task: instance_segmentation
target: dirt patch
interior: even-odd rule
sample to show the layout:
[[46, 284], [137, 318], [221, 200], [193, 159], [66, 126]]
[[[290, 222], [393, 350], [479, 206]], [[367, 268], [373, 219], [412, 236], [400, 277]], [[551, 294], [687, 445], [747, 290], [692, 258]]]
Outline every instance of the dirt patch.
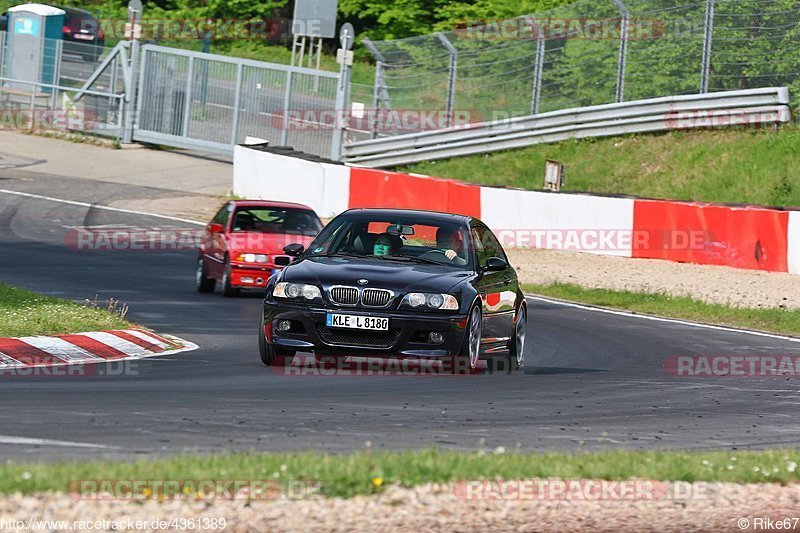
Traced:
[[[349, 499], [279, 500], [270, 502], [237, 500], [232, 501], [144, 503], [79, 501], [68, 495], [48, 493], [30, 496], [10, 495], [0, 500], [0, 522], [12, 520], [116, 520], [118, 531], [128, 531], [126, 520], [195, 520], [192, 530], [238, 532], [261, 531], [333, 531], [337, 532], [376, 531], [460, 531], [468, 532], [503, 531], [655, 531], [661, 532], [758, 530], [756, 518], [777, 521], [798, 516], [800, 507], [800, 485], [709, 483], [698, 482], [677, 487], [668, 483], [672, 497], [655, 501], [615, 500], [588, 501], [579, 499], [491, 501], [465, 498], [455, 485], [428, 485], [411, 488], [389, 487], [383, 494]], [[225, 529], [200, 527], [198, 520], [225, 519]], [[52, 530], [70, 530], [62, 525]], [[141, 530], [153, 531], [152, 526]]]

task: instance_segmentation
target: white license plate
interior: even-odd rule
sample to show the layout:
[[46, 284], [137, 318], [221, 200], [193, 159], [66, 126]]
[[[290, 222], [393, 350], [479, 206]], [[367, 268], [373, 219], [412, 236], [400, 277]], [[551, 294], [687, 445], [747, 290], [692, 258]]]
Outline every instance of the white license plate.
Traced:
[[387, 331], [389, 326], [389, 318], [372, 317], [360, 315], [355, 315], [336, 313], [327, 313], [327, 317], [326, 326], [331, 327], [370, 330]]
[[94, 36], [90, 34], [83, 34], [77, 33], [79, 34], [73, 34], [74, 38], [81, 40], [93, 40]]

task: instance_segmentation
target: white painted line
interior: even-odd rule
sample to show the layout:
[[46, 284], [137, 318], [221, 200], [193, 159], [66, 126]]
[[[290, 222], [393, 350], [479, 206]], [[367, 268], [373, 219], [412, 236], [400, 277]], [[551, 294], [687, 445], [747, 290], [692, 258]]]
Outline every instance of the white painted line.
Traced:
[[544, 302], [590, 311], [654, 321], [670, 323], [700, 328], [752, 335], [756, 336], [788, 341], [791, 342], [800, 343], [800, 338], [751, 330], [707, 324], [683, 320], [636, 313], [621, 310], [617, 310], [554, 299], [538, 296], [526, 295], [526, 299], [543, 301]]
[[40, 445], [68, 447], [97, 448], [116, 449], [120, 449], [119, 447], [100, 444], [79, 442], [55, 440], [38, 438], [31, 438], [11, 436], [0, 435], [0, 444]]
[[112, 207], [56, 198], [28, 193], [4, 189], [0, 189], [0, 193], [8, 194], [55, 202], [84, 207], [115, 212], [145, 216], [181, 222], [189, 224], [205, 226], [205, 223], [193, 220], [146, 212]]
[[131, 357], [141, 356], [149, 353], [146, 349], [132, 342], [107, 332], [87, 332], [81, 334], [122, 352]]
[[22, 362], [15, 359], [1, 352], [0, 353], [0, 368], [14, 367], [19, 366], [26, 366]]
[[145, 341], [158, 346], [167, 350], [168, 350], [174, 347], [166, 343], [155, 337], [151, 336], [144, 332], [139, 330], [125, 330], [125, 332], [129, 334], [137, 337]]
[[46, 352], [55, 357], [67, 362], [105, 361], [105, 359], [89, 352], [69, 342], [59, 338], [53, 337], [38, 336], [34, 337], [20, 337], [19, 340]]

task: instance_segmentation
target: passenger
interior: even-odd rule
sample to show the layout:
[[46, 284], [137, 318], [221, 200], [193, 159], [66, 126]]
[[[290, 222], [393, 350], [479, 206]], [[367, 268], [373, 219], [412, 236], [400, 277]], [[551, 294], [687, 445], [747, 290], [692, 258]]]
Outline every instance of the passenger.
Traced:
[[373, 248], [373, 255], [378, 256], [384, 256], [393, 255], [399, 250], [402, 245], [401, 239], [396, 235], [387, 233], [383, 233], [376, 238]]

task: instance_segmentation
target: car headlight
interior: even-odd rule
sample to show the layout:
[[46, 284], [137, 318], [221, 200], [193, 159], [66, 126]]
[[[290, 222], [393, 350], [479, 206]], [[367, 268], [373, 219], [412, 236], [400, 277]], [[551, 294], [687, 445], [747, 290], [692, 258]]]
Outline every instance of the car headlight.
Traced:
[[321, 293], [318, 287], [313, 285], [298, 283], [278, 282], [273, 290], [273, 296], [279, 298], [290, 298], [294, 299], [303, 298], [307, 300], [311, 300], [321, 298]]
[[433, 293], [408, 293], [402, 302], [413, 308], [426, 307], [430, 309], [449, 310], [456, 310], [460, 307], [455, 297], [449, 294]]
[[268, 255], [262, 254], [246, 253], [242, 253], [237, 256], [237, 260], [242, 262], [251, 263], [268, 263], [269, 259]]

